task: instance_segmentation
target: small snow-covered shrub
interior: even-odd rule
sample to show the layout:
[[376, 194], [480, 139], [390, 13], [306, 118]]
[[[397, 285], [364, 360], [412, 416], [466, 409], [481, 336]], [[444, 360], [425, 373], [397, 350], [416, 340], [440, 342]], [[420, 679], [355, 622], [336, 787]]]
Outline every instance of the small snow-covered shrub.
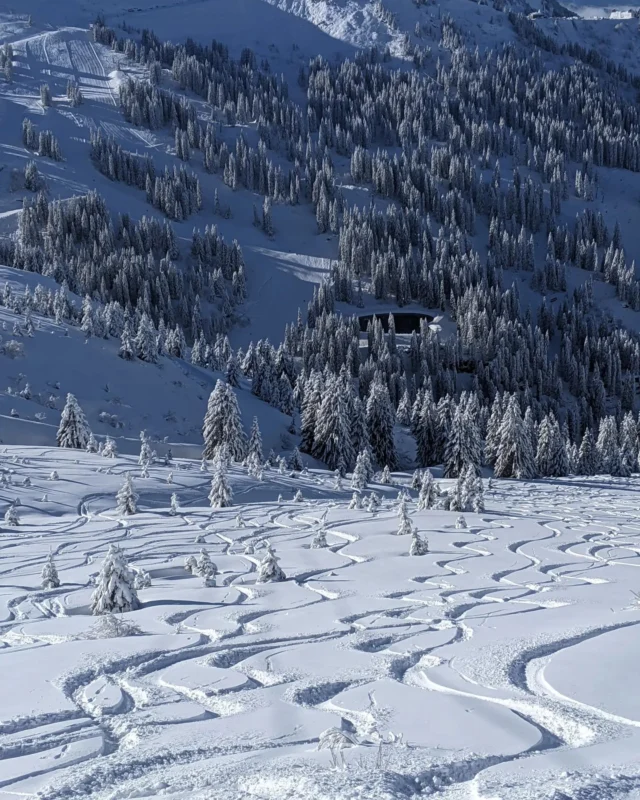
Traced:
[[6, 342], [0, 344], [0, 353], [11, 359], [16, 359], [24, 356], [24, 348], [23, 344], [14, 339], [11, 339]]

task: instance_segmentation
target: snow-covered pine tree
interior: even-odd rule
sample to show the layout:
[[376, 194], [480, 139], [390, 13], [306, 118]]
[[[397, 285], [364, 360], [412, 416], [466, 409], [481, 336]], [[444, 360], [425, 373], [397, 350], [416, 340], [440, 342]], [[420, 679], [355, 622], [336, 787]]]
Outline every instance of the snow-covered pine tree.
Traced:
[[178, 498], [176, 493], [172, 493], [170, 503], [170, 507], [169, 514], [172, 516], [176, 516], [179, 511]]
[[462, 504], [464, 510], [472, 510], [477, 513], [481, 513], [485, 510], [484, 505], [484, 495], [482, 479], [477, 473], [476, 469], [473, 465], [469, 465], [466, 469], [463, 475], [462, 488]]
[[602, 472], [613, 476], [617, 476], [621, 474], [621, 454], [618, 442], [618, 432], [615, 417], [609, 416], [601, 419], [596, 447], [598, 455], [600, 468]]
[[140, 590], [151, 587], [151, 577], [147, 571], [141, 568], [136, 568], [133, 570], [134, 574], [134, 587], [136, 590]]
[[257, 417], [254, 416], [251, 429], [248, 447], [248, 454], [255, 454], [259, 463], [263, 463], [264, 459], [262, 441], [262, 437], [259, 426]]
[[158, 357], [157, 334], [154, 324], [146, 312], [143, 312], [133, 344], [135, 353], [140, 359], [149, 363], [157, 363]]
[[587, 428], [583, 436], [578, 455], [578, 475], [592, 476], [597, 474], [599, 470], [599, 457], [595, 439], [591, 428]]
[[529, 479], [535, 477], [535, 468], [534, 457], [529, 439], [526, 433], [517, 397], [513, 395], [509, 401], [499, 429], [499, 442], [494, 470], [496, 477], [511, 477], [519, 479]]
[[379, 481], [382, 485], [392, 485], [392, 478], [390, 470], [389, 465], [385, 465], [380, 476]]
[[145, 431], [140, 431], [140, 437], [141, 443], [140, 452], [138, 460], [138, 464], [141, 465], [145, 463], [150, 464], [152, 461], [152, 449], [149, 441], [146, 435]]
[[326, 530], [322, 526], [316, 533], [310, 545], [311, 549], [319, 549], [326, 548], [328, 545], [326, 538]]
[[240, 368], [236, 356], [232, 353], [229, 357], [225, 369], [225, 379], [228, 384], [233, 387], [238, 387], [240, 382]]
[[86, 447], [86, 451], [89, 453], [98, 453], [98, 446], [97, 442], [93, 433], [91, 432], [88, 439]]
[[322, 396], [320, 407], [317, 413], [313, 448], [312, 453], [316, 458], [326, 463], [329, 469], [333, 470], [338, 469], [344, 475], [347, 470], [351, 468], [355, 460], [355, 456], [351, 440], [351, 426], [342, 381], [338, 378], [334, 378], [327, 381]]
[[482, 462], [482, 445], [480, 433], [477, 422], [478, 408], [475, 394], [470, 397], [464, 393], [456, 409], [445, 447], [444, 460], [444, 477], [456, 477], [465, 472], [469, 465], [473, 465], [478, 473]]
[[65, 448], [86, 449], [89, 439], [91, 433], [85, 416], [74, 395], [69, 393], [62, 413], [56, 439], [58, 446]]
[[406, 499], [403, 495], [398, 509], [399, 525], [397, 532], [397, 535], [405, 535], [413, 533], [413, 526], [410, 519]]
[[129, 472], [125, 478], [124, 482], [116, 495], [117, 507], [118, 513], [125, 515], [132, 515], [137, 513], [137, 501], [138, 497], [133, 488], [132, 477]]
[[224, 508], [232, 505], [233, 493], [227, 477], [227, 466], [226, 459], [221, 452], [217, 452], [214, 464], [214, 470], [209, 497], [210, 504], [212, 508]]
[[386, 385], [378, 380], [374, 380], [371, 385], [366, 407], [366, 417], [369, 433], [369, 439], [374, 458], [379, 465], [386, 465], [393, 470], [397, 465], [397, 459], [394, 438], [394, 429], [395, 417]]
[[15, 506], [12, 502], [7, 509], [4, 516], [4, 521], [7, 526], [15, 527], [19, 525], [19, 517]]
[[543, 418], [538, 431], [538, 444], [536, 456], [536, 466], [538, 474], [544, 477], [558, 477], [567, 475], [568, 468], [565, 445], [558, 423], [554, 415], [550, 413]]
[[118, 456], [117, 446], [115, 440], [108, 436], [107, 437], [102, 452], [102, 456], [106, 458], [114, 458]]
[[107, 553], [100, 571], [96, 580], [96, 587], [91, 598], [90, 610], [93, 615], [100, 615], [113, 612], [122, 613], [138, 609], [140, 605], [134, 583], [135, 577], [128, 565], [126, 557], [122, 549], [115, 544], [111, 544]]
[[230, 456], [237, 461], [241, 461], [245, 457], [246, 439], [242, 426], [239, 407], [235, 393], [231, 387], [219, 379], [209, 398], [207, 410], [204, 420], [203, 429], [204, 446], [203, 458], [212, 459], [218, 446], [226, 444]]
[[46, 590], [58, 588], [60, 585], [60, 581], [53, 554], [49, 554], [41, 573], [41, 582], [42, 588]]
[[208, 552], [205, 548], [202, 548], [198, 557], [196, 565], [197, 574], [204, 579], [215, 577], [218, 573], [217, 565], [212, 561]]
[[356, 509], [362, 509], [362, 501], [360, 493], [358, 491], [354, 491], [351, 498], [348, 508], [351, 510]]
[[135, 360], [136, 354], [136, 350], [132, 334], [129, 320], [126, 320], [120, 338], [120, 345], [118, 353], [119, 357], [127, 361], [131, 361]]
[[279, 582], [286, 580], [286, 576], [278, 562], [279, 560], [275, 554], [275, 550], [268, 542], [266, 553], [259, 566], [256, 583]]
[[361, 489], [365, 488], [370, 478], [370, 468], [371, 466], [368, 451], [361, 451], [357, 457], [355, 467], [352, 475], [351, 488], [356, 489]]
[[422, 479], [422, 484], [420, 488], [417, 505], [418, 510], [423, 510], [432, 508], [435, 503], [437, 495], [436, 489], [432, 473], [428, 468], [424, 473]]
[[293, 471], [298, 472], [302, 470], [304, 466], [299, 448], [295, 446], [288, 460], [288, 468]]
[[418, 533], [417, 529], [412, 530], [412, 536], [409, 551], [410, 556], [422, 556], [428, 554], [428, 541]]

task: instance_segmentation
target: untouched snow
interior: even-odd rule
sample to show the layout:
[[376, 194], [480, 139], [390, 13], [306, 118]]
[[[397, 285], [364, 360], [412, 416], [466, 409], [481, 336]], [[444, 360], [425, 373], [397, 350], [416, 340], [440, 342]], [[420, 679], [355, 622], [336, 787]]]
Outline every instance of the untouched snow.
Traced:
[[[454, 512], [415, 510], [415, 492], [410, 508], [412, 522], [430, 541], [429, 555], [410, 558], [408, 537], [397, 537], [397, 491], [410, 482], [407, 475], [396, 474], [393, 487], [374, 486], [384, 499], [378, 513], [347, 510], [351, 491], [333, 489], [333, 477], [319, 470], [289, 478], [271, 471], [258, 483], [238, 467], [230, 472], [236, 506], [211, 512], [206, 503], [210, 479], [197, 461], [178, 460], [169, 467], [154, 464], [144, 480], [134, 458], [106, 459], [69, 450], [9, 446], [0, 453], [0, 465], [12, 482], [0, 491], [3, 506], [18, 497], [19, 526], [2, 528], [0, 582], [0, 753], [0, 793], [3, 797], [108, 798], [172, 796], [182, 798], [305, 798], [500, 797], [549, 797], [556, 786], [573, 798], [578, 787], [596, 787], [597, 797], [619, 797], [624, 787], [639, 788], [640, 707], [633, 694], [640, 606], [636, 601], [640, 546], [637, 479], [594, 478], [524, 483], [497, 480], [487, 492], [487, 513], [466, 515], [467, 529], [457, 529]], [[93, 583], [109, 543], [120, 543], [133, 567], [148, 571], [153, 585], [139, 591], [142, 608], [122, 616], [139, 627], [140, 635], [107, 639], [87, 610]], [[256, 584], [263, 539], [272, 543], [288, 580], [279, 584]], [[206, 546], [219, 571], [214, 587], [185, 572], [182, 561]], [[115, 495], [126, 473], [133, 473], [139, 513], [122, 519], [115, 509]], [[344, 767], [334, 771], [330, 752], [319, 745], [323, 731], [342, 727]], [[58, 590], [40, 590], [40, 570], [49, 553], [54, 555], [62, 583]], [[308, 548], [324, 519], [328, 548]], [[177, 492], [179, 514], [169, 516], [169, 498]], [[299, 488], [304, 502], [291, 502]]]

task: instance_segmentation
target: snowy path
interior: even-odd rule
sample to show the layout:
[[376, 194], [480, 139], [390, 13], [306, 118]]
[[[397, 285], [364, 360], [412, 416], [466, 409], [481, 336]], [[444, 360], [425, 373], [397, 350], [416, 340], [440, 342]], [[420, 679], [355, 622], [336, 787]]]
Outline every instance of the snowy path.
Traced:
[[[588, 785], [597, 780], [584, 765], [625, 769], [626, 782], [637, 772], [640, 708], [621, 701], [635, 656], [640, 610], [632, 605], [640, 561], [640, 529], [634, 480], [551, 485], [496, 482], [483, 515], [468, 515], [469, 529], [456, 530], [454, 513], [412, 511], [412, 519], [430, 540], [430, 555], [410, 559], [406, 537], [396, 537], [396, 487], [377, 487], [386, 497], [378, 513], [347, 510], [350, 492], [327, 491], [314, 474], [295, 482], [310, 501], [276, 503], [279, 492], [290, 496], [292, 480], [269, 472], [263, 484], [251, 484], [241, 470], [232, 474], [237, 506], [211, 513], [206, 506], [209, 479], [195, 462], [177, 462], [170, 486], [167, 467], [153, 465], [149, 479], [135, 478], [141, 513], [121, 520], [112, 500], [126, 472], [140, 473], [134, 459], [115, 459], [34, 448], [13, 448], [0, 457], [13, 482], [0, 490], [2, 504], [19, 497], [20, 526], [3, 528], [0, 543], [0, 716], [0, 786], [7, 797], [114, 797], [113, 790], [153, 797], [164, 786], [180, 797], [197, 797], [225, 776], [226, 797], [237, 797], [248, 777], [266, 771], [271, 778], [254, 797], [280, 797], [298, 770], [329, 792], [346, 780], [389, 781], [389, 770], [408, 781], [393, 788], [394, 797], [410, 796], [410, 787], [452, 798], [487, 796], [484, 788], [514, 781], [513, 797], [543, 796], [523, 792], [581, 764], [565, 781]], [[87, 610], [93, 578], [109, 543], [120, 543], [132, 564], [150, 572], [153, 586], [140, 592], [144, 607], [130, 616], [144, 635], [114, 639], [100, 637]], [[357, 742], [347, 754], [348, 773], [331, 772], [328, 752], [316, 750], [322, 730], [342, 723]], [[245, 544], [271, 540], [289, 579], [284, 584], [255, 584], [260, 549], [244, 555]], [[199, 551], [201, 537], [220, 571], [215, 588], [184, 572], [183, 559]], [[38, 574], [49, 551], [54, 553], [63, 583], [58, 590], [40, 591]], [[615, 640], [607, 653], [617, 681], [606, 680], [597, 653]], [[328, 547], [317, 551], [308, 547], [324, 518]], [[180, 500], [180, 514], [168, 515], [169, 497], [175, 490]], [[376, 796], [369, 781], [361, 796]], [[242, 511], [244, 527], [235, 526], [237, 512]], [[606, 786], [615, 787], [615, 769]]]

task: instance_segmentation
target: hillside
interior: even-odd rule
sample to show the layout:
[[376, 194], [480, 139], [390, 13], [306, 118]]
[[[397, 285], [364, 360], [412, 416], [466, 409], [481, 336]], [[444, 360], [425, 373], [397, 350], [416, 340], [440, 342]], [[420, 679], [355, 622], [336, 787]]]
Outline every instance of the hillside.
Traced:
[[640, 5], [526, 0], [115, 0], [107, 7], [90, 0], [0, 2], [0, 798], [111, 800], [138, 797], [183, 800], [613, 800], [640, 796], [635, 692], [640, 405]]

